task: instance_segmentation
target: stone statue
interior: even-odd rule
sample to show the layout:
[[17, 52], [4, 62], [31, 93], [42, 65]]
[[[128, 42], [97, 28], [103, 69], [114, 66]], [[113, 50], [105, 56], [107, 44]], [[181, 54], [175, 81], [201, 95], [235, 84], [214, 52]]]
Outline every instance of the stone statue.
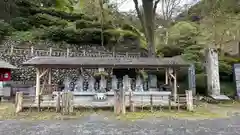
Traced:
[[80, 75], [78, 79], [74, 88], [74, 91], [77, 92], [83, 92], [84, 87], [83, 86], [84, 79], [82, 75]]
[[106, 87], [107, 81], [103, 75], [101, 75], [100, 84], [100, 91], [102, 92], [106, 92]]
[[132, 91], [132, 86], [131, 88], [132, 84], [131, 86], [132, 82], [132, 79], [130, 78], [129, 77], [128, 82], [129, 91]]
[[69, 77], [66, 77], [63, 83], [64, 85], [64, 91], [70, 91], [70, 86], [71, 82]]
[[95, 87], [94, 89], [95, 83], [95, 78], [92, 76], [91, 76], [88, 81], [88, 90], [86, 91], [91, 92], [95, 92]]
[[135, 91], [142, 92], [144, 91], [143, 86], [143, 82], [140, 76], [138, 74], [136, 81], [136, 87]]
[[130, 91], [131, 89], [131, 84], [130, 80], [131, 80], [128, 75], [125, 75], [123, 78], [123, 89], [127, 90], [125, 91]]
[[111, 85], [112, 83], [112, 90], [116, 90], [117, 89], [117, 85], [118, 81], [115, 75], [112, 77]]

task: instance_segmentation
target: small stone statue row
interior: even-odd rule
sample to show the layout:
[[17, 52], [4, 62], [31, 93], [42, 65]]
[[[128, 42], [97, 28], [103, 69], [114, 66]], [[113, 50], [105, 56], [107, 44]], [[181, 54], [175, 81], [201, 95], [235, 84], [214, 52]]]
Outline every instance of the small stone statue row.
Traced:
[[[83, 76], [80, 76], [77, 81], [75, 86], [74, 89], [75, 92], [83, 92], [84, 86], [84, 80]], [[123, 88], [127, 91], [132, 91], [131, 86], [131, 77], [130, 79], [128, 75], [125, 75], [123, 78]], [[87, 92], [95, 92], [95, 83], [96, 81], [94, 77], [92, 75], [88, 80], [88, 85]], [[136, 81], [136, 87], [135, 91], [139, 91], [140, 92], [144, 91], [143, 86], [143, 81], [141, 77], [139, 76], [137, 76]], [[104, 76], [101, 76], [100, 83], [99, 91], [102, 92], [106, 92], [107, 82], [107, 81]], [[111, 90], [119, 89], [118, 88], [118, 80], [116, 76], [115, 75], [112, 77], [111, 84]], [[65, 86], [64, 90], [67, 91], [70, 89], [70, 79], [68, 78], [67, 77], [64, 81], [64, 86]]]

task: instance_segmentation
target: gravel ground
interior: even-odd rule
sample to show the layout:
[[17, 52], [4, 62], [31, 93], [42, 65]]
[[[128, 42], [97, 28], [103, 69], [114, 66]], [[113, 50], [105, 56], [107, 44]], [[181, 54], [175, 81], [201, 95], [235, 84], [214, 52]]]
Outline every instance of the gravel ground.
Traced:
[[122, 121], [113, 119], [107, 119], [102, 116], [96, 115], [92, 115], [87, 117], [84, 117], [78, 120], [58, 121], [38, 121], [34, 122], [12, 121], [0, 121], [0, 135], [240, 135], [240, 116], [233, 117], [226, 119], [204, 120], [192, 121], [194, 120], [182, 120], [156, 119], [140, 120], [133, 122]]

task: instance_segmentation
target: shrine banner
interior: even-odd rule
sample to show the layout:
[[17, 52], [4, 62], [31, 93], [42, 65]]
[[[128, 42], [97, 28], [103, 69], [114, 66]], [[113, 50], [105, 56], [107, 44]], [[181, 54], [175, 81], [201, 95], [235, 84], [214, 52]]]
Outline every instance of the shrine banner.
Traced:
[[11, 70], [9, 69], [0, 69], [0, 81], [10, 81], [11, 79]]
[[193, 64], [189, 67], [188, 72], [188, 78], [189, 90], [192, 90], [193, 91], [193, 95], [197, 94], [196, 93], [196, 80], [195, 71], [195, 67]]

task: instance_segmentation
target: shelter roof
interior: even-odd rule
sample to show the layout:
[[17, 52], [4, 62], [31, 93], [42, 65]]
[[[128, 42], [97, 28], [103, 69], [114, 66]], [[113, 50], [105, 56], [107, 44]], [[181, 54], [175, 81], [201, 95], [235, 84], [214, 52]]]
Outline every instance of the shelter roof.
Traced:
[[1, 60], [0, 61], [0, 68], [11, 69], [15, 69], [18, 68], [5, 61]]
[[181, 56], [179, 56], [168, 58], [157, 58], [141, 57], [137, 58], [125, 57], [53, 57], [47, 56], [49, 57], [44, 56], [46, 57], [35, 57], [23, 63], [24, 66], [49, 67], [47, 68], [77, 68], [81, 67], [88, 68], [96, 68], [100, 67], [107, 68], [113, 67], [111, 68], [158, 68], [168, 66], [173, 66], [184, 67], [189, 66], [189, 63], [183, 60]]

